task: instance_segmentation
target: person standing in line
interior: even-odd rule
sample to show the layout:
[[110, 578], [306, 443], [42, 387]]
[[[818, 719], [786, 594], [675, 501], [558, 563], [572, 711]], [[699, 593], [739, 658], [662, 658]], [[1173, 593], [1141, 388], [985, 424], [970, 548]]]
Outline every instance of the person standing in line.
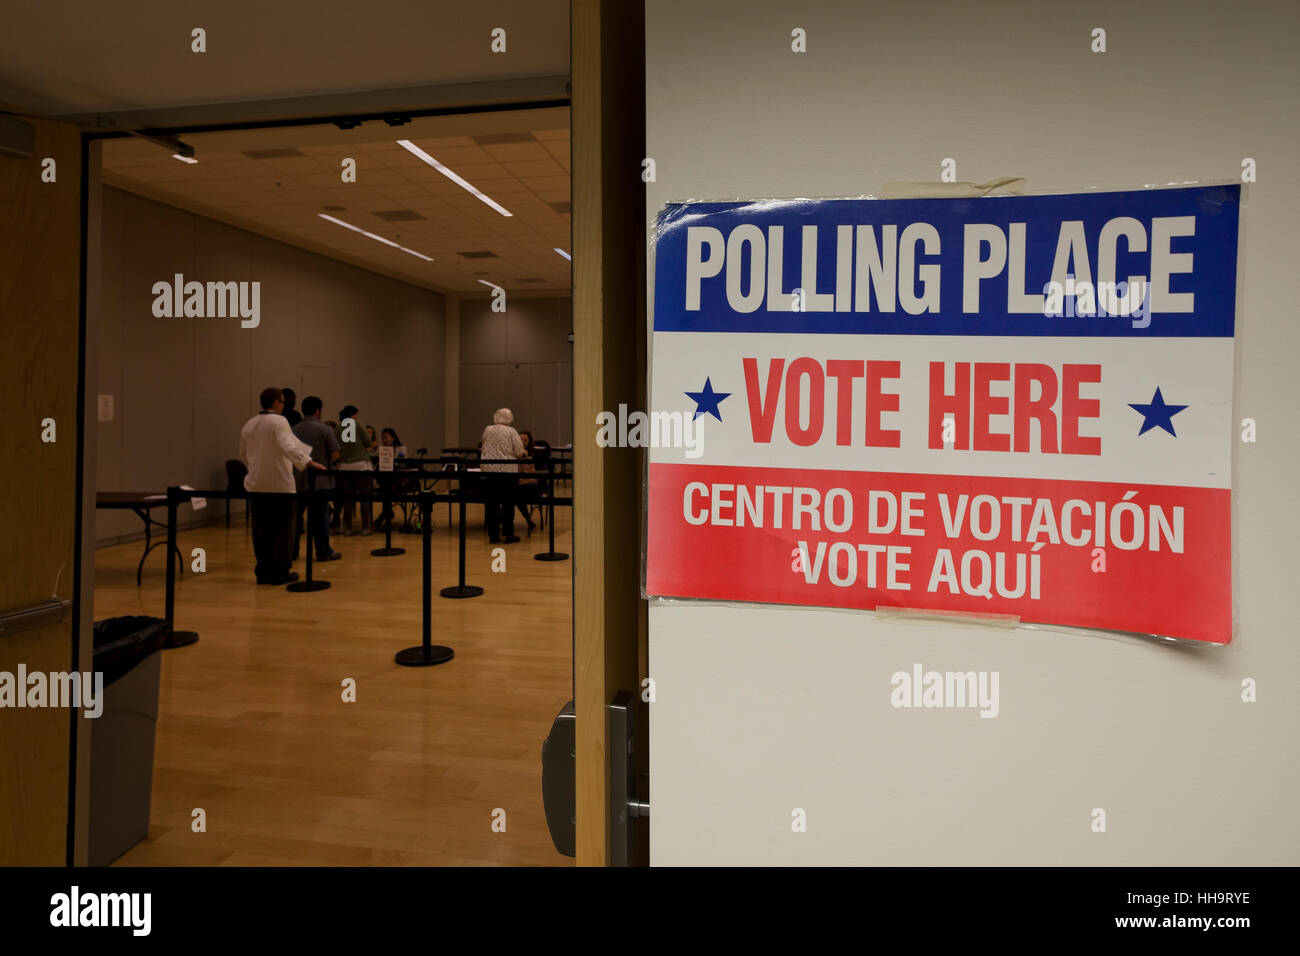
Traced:
[[291, 428], [297, 425], [301, 422], [303, 417], [295, 407], [296, 399], [296, 393], [292, 388], [286, 387], [280, 390], [283, 395], [284, 407], [283, 414], [290, 424]]
[[[334, 493], [332, 497], [329, 524], [331, 530], [341, 530], [341, 519], [343, 502], [341, 496], [343, 482], [339, 481], [334, 484]], [[328, 420], [323, 423], [336, 434], [336, 442], [339, 429], [338, 421]]]
[[[296, 407], [296, 391], [291, 387], [284, 387], [280, 389], [283, 397], [283, 409], [281, 413], [286, 419], [292, 429], [301, 422], [302, 417]], [[295, 523], [293, 553], [293, 561], [298, 560], [298, 541], [302, 534], [303, 530], [301, 509], [299, 509]], [[303, 484], [300, 473], [296, 478], [296, 485], [300, 490]]]
[[283, 395], [280, 389], [270, 386], [260, 393], [261, 411], [245, 423], [240, 432], [240, 458], [248, 468], [243, 484], [249, 495], [249, 509], [256, 563], [255, 574], [258, 584], [279, 585], [297, 580], [298, 575], [291, 571], [296, 497], [294, 469], [323, 467], [311, 459], [311, 447], [295, 438], [287, 420], [283, 415]]
[[[370, 459], [373, 447], [369, 442], [368, 432], [356, 418], [358, 411], [355, 405], [347, 405], [340, 412], [336, 436], [340, 446], [339, 469], [343, 471], [370, 473], [373, 469]], [[372, 511], [371, 502], [346, 500], [343, 504], [342, 532], [348, 536], [356, 534], [371, 535]], [[348, 476], [348, 481], [340, 483], [345, 492], [361, 495], [371, 494], [370, 475]], [[361, 516], [360, 529], [353, 529], [354, 514], [359, 508]]]
[[[329, 561], [341, 558], [341, 554], [331, 548], [329, 537], [329, 492], [333, 490], [334, 482], [332, 476], [321, 476], [315, 480], [312, 489], [314, 493], [308, 498], [304, 472], [299, 474], [300, 498], [298, 509], [298, 523], [301, 528], [304, 508], [308, 515], [308, 547], [316, 546], [316, 561]], [[328, 468], [339, 460], [340, 447], [333, 429], [321, 421], [320, 417], [323, 401], [315, 395], [304, 398], [302, 405], [303, 420], [293, 428], [294, 436], [311, 447], [312, 460]], [[298, 549], [295, 543], [295, 558]]]
[[490, 463], [495, 459], [521, 459], [525, 453], [518, 433], [512, 426], [513, 414], [509, 408], [500, 408], [494, 414], [493, 423], [485, 428], [482, 438], [481, 453], [485, 495], [485, 515], [490, 543], [498, 543], [503, 538], [506, 543], [514, 543], [520, 540], [514, 533], [514, 518], [518, 464], [514, 462]]

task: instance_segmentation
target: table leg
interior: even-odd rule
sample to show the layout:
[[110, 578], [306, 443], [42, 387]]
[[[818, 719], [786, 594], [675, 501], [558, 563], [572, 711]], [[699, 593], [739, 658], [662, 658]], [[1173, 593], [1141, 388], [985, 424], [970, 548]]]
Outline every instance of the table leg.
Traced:
[[[163, 545], [166, 541], [152, 542], [151, 537], [151, 525], [156, 523], [161, 527], [166, 527], [161, 522], [157, 522], [150, 518], [148, 509], [135, 508], [131, 509], [144, 521], [146, 533], [146, 546], [137, 568], [137, 585], [142, 586], [142, 570], [146, 559], [153, 547]], [[175, 555], [180, 573], [184, 574], [184, 562], [179, 548], [173, 545], [172, 550]], [[168, 560], [172, 557], [169, 553]]]
[[146, 534], [146, 546], [137, 568], [137, 586], [142, 586], [142, 571], [144, 562], [151, 548], [151, 524], [147, 510], [143, 510], [139, 508], [131, 509], [141, 518], [144, 523]]

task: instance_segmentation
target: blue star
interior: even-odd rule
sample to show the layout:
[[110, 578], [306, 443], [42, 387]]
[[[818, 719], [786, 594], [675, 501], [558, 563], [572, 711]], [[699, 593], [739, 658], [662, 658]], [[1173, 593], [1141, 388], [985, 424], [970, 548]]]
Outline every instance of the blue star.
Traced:
[[1129, 406], [1144, 416], [1144, 420], [1139, 435], [1144, 434], [1155, 427], [1159, 427], [1167, 431], [1170, 435], [1177, 437], [1172, 424], [1171, 417], [1190, 406], [1184, 405], [1167, 405], [1164, 400], [1159, 387], [1157, 387], [1151, 403], [1147, 404], [1139, 404], [1129, 403]]
[[722, 421], [719, 410], [719, 403], [733, 393], [717, 393], [713, 391], [710, 379], [706, 376], [706, 382], [702, 391], [684, 393], [698, 405], [692, 417], [692, 422], [703, 414], [711, 414], [720, 422]]

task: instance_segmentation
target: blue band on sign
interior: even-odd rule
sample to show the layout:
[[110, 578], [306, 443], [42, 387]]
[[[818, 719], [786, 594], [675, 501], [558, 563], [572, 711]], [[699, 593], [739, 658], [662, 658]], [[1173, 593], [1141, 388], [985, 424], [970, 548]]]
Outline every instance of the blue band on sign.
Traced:
[[1231, 337], [1234, 333], [1240, 188], [1239, 184], [1043, 196], [886, 200], [804, 200], [669, 204], [659, 216], [656, 252], [654, 330], [666, 331], [1049, 336]]

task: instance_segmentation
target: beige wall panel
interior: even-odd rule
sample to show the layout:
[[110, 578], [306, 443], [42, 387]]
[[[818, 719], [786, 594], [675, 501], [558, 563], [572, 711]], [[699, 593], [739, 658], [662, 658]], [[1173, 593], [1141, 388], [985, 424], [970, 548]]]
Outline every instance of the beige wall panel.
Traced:
[[[302, 381], [315, 368], [329, 369], [330, 394], [321, 394], [328, 420], [347, 402], [359, 406], [363, 423], [395, 427], [409, 447], [442, 445], [443, 299], [438, 295], [117, 190], [106, 189], [104, 208], [105, 269], [102, 335], [98, 372], [104, 388], [116, 388], [117, 420], [104, 427], [98, 486], [104, 490], [160, 490], [170, 483], [225, 488], [224, 461], [238, 456], [238, 429], [257, 409], [257, 394], [268, 385], [295, 387], [303, 400]], [[243, 328], [238, 317], [162, 319], [152, 316], [152, 285], [180, 271], [189, 281], [260, 281], [260, 321], [256, 328]], [[141, 531], [134, 515], [119, 516], [116, 525], [101, 512], [96, 525], [99, 541]], [[182, 523], [193, 516], [182, 508]]]

